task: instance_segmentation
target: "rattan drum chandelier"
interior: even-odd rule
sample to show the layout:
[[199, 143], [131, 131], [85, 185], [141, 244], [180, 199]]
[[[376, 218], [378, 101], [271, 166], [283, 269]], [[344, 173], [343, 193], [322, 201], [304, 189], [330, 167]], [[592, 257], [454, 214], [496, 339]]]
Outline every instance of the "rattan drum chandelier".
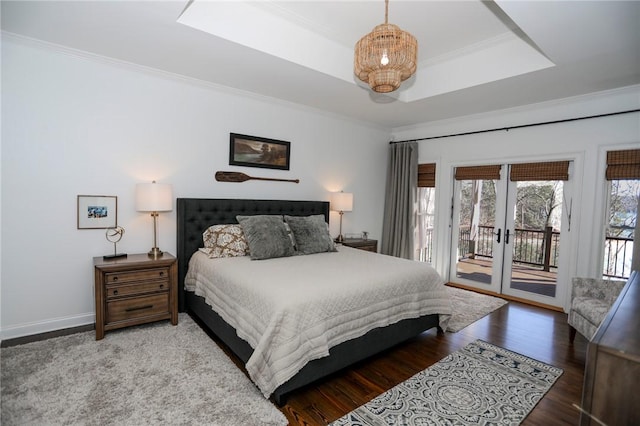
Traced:
[[402, 30], [398, 26], [388, 23], [388, 0], [385, 0], [385, 23], [375, 27], [372, 32], [364, 36], [356, 43], [354, 59], [354, 73], [362, 81], [368, 83], [372, 90], [379, 93], [389, 93], [399, 88], [401, 83], [413, 75], [416, 71], [417, 57], [417, 41], [414, 36]]

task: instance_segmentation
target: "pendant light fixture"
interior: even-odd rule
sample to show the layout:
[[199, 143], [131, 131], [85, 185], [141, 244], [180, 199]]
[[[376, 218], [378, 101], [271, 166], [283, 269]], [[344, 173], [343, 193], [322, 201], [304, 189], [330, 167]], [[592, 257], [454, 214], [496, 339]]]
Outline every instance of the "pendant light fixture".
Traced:
[[417, 64], [417, 39], [409, 33], [402, 30], [396, 25], [388, 23], [388, 0], [385, 0], [385, 23], [377, 26], [368, 34], [363, 37], [356, 43], [354, 59], [354, 73], [362, 81], [368, 83], [372, 90], [379, 93], [388, 93], [394, 91], [400, 87], [401, 83], [410, 77], [415, 73]]

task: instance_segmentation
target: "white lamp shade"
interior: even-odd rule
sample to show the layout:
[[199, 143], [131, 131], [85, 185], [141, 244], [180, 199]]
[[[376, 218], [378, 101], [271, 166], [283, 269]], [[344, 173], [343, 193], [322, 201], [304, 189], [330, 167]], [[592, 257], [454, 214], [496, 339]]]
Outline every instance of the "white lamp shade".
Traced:
[[161, 184], [153, 182], [154, 183], [141, 183], [136, 185], [136, 210], [144, 212], [152, 212], [171, 211], [173, 198], [172, 191], [172, 185], [168, 184]]
[[330, 201], [331, 210], [336, 211], [348, 212], [352, 211], [353, 205], [353, 193], [336, 192], [331, 194]]

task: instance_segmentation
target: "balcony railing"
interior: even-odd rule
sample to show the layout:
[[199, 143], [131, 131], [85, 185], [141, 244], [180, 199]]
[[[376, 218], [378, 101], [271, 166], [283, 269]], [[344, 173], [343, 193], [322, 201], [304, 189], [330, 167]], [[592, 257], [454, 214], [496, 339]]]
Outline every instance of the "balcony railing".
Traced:
[[[513, 262], [538, 267], [545, 271], [549, 271], [558, 267], [560, 233], [554, 231], [549, 227], [544, 230], [537, 230], [515, 229], [515, 236], [511, 235], [513, 247]], [[607, 237], [605, 244], [605, 265], [603, 274], [605, 277], [627, 279], [630, 274], [630, 266], [633, 247], [633, 239], [618, 237]], [[460, 259], [471, 256], [493, 258], [493, 253], [494, 227], [486, 226], [479, 226], [478, 233], [475, 242], [470, 241], [470, 232], [468, 228], [460, 230], [458, 242], [458, 255]], [[432, 229], [427, 229], [424, 237], [425, 247], [419, 250], [418, 257], [419, 261], [431, 262], [433, 250], [432, 239]]]
[[621, 237], [606, 237], [605, 245], [603, 277], [614, 278], [628, 279], [631, 272], [631, 262], [633, 250], [633, 239]]
[[423, 242], [424, 242], [424, 247], [418, 249], [418, 255], [417, 257], [419, 261], [430, 263], [432, 262], [433, 246], [433, 228], [429, 228], [425, 230]]
[[[557, 268], [559, 249], [559, 241], [560, 233], [554, 231], [550, 226], [543, 230], [515, 229], [515, 234], [510, 236], [513, 247], [513, 262], [523, 264], [540, 267], [545, 271], [549, 271], [553, 268]], [[475, 242], [470, 240], [470, 232], [468, 228], [460, 230], [458, 249], [459, 258], [474, 256], [493, 258], [492, 250], [494, 237], [494, 227], [486, 226], [479, 226]]]

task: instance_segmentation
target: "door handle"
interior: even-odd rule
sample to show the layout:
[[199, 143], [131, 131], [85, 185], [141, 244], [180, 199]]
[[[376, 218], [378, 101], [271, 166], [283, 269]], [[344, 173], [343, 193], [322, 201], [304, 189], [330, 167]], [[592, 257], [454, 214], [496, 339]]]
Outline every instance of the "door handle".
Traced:
[[498, 232], [493, 234], [497, 236], [497, 243], [500, 243], [501, 234], [501, 230], [499, 227]]
[[505, 233], [505, 244], [508, 244], [509, 242], [509, 240], [510, 232], [508, 228]]

